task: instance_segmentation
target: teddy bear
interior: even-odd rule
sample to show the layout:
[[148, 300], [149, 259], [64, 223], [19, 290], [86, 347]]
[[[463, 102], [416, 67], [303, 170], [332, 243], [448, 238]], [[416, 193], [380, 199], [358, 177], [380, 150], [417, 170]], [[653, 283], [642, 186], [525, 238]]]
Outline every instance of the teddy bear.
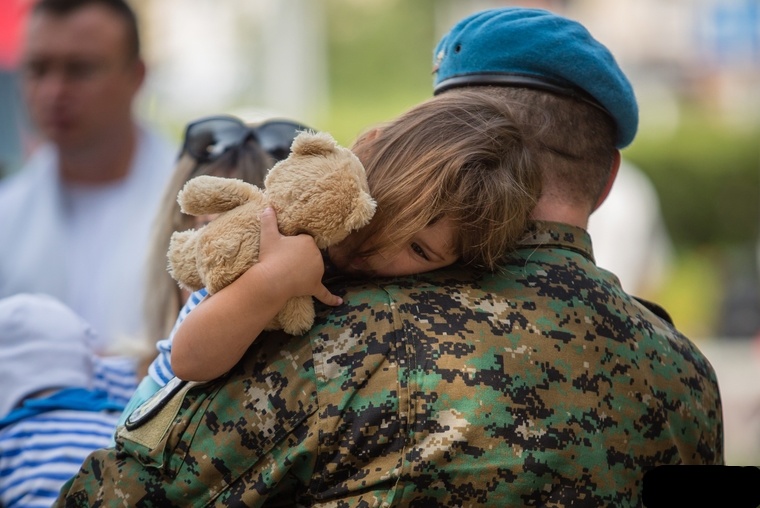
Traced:
[[[290, 156], [272, 167], [265, 178], [263, 190], [242, 180], [202, 175], [189, 180], [179, 193], [177, 198], [183, 213], [196, 216], [220, 214], [200, 229], [173, 233], [168, 250], [169, 273], [182, 287], [194, 291], [204, 287], [212, 294], [227, 286], [258, 261], [260, 233], [260, 214], [269, 205], [275, 210], [279, 229], [283, 235], [310, 234], [320, 249], [340, 242], [351, 232], [367, 224], [374, 214], [376, 205], [370, 194], [363, 165], [349, 149], [339, 146], [328, 132], [300, 132], [292, 143]], [[315, 314], [312, 297], [305, 296], [290, 299], [266, 329], [280, 329], [295, 335], [304, 333], [312, 326]]]

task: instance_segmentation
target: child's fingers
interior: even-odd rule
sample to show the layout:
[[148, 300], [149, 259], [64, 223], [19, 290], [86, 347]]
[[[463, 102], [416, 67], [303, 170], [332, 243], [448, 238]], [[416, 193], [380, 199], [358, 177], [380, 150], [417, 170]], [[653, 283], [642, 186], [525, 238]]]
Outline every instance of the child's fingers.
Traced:
[[276, 238], [280, 236], [280, 233], [278, 228], [276, 214], [273, 208], [267, 207], [260, 213], [261, 231], [261, 235], [262, 243], [267, 243], [265, 239], [268, 238]]
[[313, 296], [326, 305], [335, 306], [341, 305], [344, 301], [340, 297], [331, 293], [324, 285], [320, 285], [317, 291]]

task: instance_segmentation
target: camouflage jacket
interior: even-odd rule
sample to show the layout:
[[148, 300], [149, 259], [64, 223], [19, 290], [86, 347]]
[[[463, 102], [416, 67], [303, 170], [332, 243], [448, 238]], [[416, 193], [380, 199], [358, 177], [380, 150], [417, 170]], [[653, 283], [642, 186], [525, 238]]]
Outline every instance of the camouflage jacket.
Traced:
[[527, 240], [499, 273], [482, 273], [457, 267], [412, 277], [331, 286], [348, 302], [339, 308], [320, 308], [314, 328], [304, 337], [289, 337], [277, 332], [260, 337], [237, 366], [224, 377], [210, 383], [185, 385], [158, 413], [137, 429], [120, 428], [116, 448], [94, 452], [61, 493], [60, 506], [589, 506], [641, 506], [642, 476], [651, 467], [666, 464], [722, 464], [723, 456], [722, 414], [716, 377], [712, 367], [696, 347], [669, 324], [622, 291], [616, 277], [594, 266], [588, 235], [583, 230], [551, 223], [535, 223]]

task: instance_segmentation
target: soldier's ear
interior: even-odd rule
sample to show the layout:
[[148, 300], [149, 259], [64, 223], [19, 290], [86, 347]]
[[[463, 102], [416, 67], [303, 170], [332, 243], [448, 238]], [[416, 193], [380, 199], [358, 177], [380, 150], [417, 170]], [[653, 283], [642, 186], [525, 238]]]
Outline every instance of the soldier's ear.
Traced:
[[616, 150], [612, 161], [609, 175], [603, 191], [599, 197], [597, 201], [592, 210], [593, 211], [597, 209], [605, 200], [609, 194], [613, 185], [615, 180], [618, 173], [621, 162], [621, 154], [619, 150]]

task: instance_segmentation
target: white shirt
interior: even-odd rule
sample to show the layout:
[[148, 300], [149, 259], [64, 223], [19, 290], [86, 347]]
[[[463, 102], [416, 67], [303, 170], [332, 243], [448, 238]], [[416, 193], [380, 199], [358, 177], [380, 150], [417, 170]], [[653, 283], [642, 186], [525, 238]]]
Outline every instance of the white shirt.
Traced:
[[594, 255], [597, 265], [617, 275], [624, 290], [632, 294], [644, 297], [660, 289], [672, 261], [673, 247], [661, 213], [659, 198], [651, 181], [639, 168], [626, 161], [622, 161], [617, 177], [607, 198], [589, 219], [588, 230], [592, 238]]
[[0, 183], [0, 298], [21, 292], [41, 292], [55, 296], [92, 324], [99, 334], [99, 341], [95, 346], [98, 352], [104, 351], [118, 340], [138, 336], [142, 325], [142, 305], [145, 281], [144, 269], [154, 218], [176, 161], [177, 151], [157, 135], [141, 128], [138, 140], [138, 148], [127, 177], [118, 183], [89, 188], [65, 185], [59, 180], [57, 151], [49, 143], [36, 151], [21, 171]]

